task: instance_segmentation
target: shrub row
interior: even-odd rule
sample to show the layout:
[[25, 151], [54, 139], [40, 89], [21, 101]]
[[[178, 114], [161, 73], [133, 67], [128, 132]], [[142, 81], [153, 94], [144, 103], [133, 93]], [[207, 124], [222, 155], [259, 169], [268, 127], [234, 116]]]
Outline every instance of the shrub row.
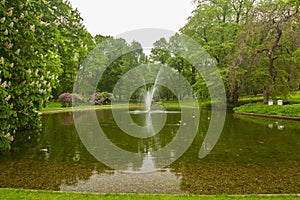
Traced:
[[87, 99], [80, 95], [75, 93], [71, 93], [65, 92], [60, 95], [58, 99], [61, 103], [62, 105], [62, 107], [71, 107], [73, 102], [80, 103], [89, 103], [93, 105], [105, 105], [110, 104], [112, 99], [113, 99], [113, 94], [111, 93], [105, 92], [101, 92], [93, 93], [89, 99]]

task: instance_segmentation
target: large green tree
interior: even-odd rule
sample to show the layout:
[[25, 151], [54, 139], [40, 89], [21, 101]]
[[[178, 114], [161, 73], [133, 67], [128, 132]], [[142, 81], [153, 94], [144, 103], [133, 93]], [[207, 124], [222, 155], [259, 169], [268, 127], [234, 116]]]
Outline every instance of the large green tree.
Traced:
[[261, 2], [251, 11], [251, 18], [245, 27], [244, 31], [241, 35], [241, 44], [244, 49], [239, 49], [244, 55], [240, 57], [247, 62], [246, 69], [247, 73], [245, 73], [247, 84], [249, 86], [260, 88], [264, 95], [264, 103], [268, 102], [270, 96], [277, 96], [284, 97], [296, 88], [298, 88], [299, 78], [299, 61], [297, 56], [300, 45], [300, 33], [299, 22], [300, 18], [299, 7], [299, 2], [291, 0], [280, 0], [272, 1], [266, 0]]
[[57, 42], [57, 46], [58, 52], [61, 58], [62, 72], [58, 78], [60, 82], [59, 86], [53, 91], [53, 95], [55, 99], [63, 92], [72, 92], [76, 75], [80, 65], [86, 57], [91, 50], [95, 47], [95, 43], [91, 35], [85, 28], [82, 23], [82, 19], [77, 9], [75, 11], [68, 2], [65, 3], [61, 0], [57, 0], [55, 1], [48, 1], [48, 8], [52, 11], [47, 15], [47, 11], [43, 13], [45, 18], [46, 17], [57, 25], [57, 29], [56, 36], [58, 38]]
[[[168, 39], [162, 38], [154, 42], [153, 47], [151, 50], [150, 59], [151, 62], [158, 63], [163, 67], [167, 66], [172, 68], [175, 72], [174, 74], [170, 75], [170, 77], [176, 74], [176, 77], [172, 77], [172, 80], [176, 80], [180, 83], [180, 79], [184, 77], [188, 82], [191, 86], [195, 83], [196, 71], [195, 66], [191, 65], [182, 55], [186, 50], [185, 43], [181, 34], [176, 33]], [[170, 90], [165, 88], [160, 89], [161, 92], [160, 97], [168, 99], [174, 96], [174, 97], [181, 98], [185, 95], [193, 95], [191, 94], [186, 94], [181, 91], [186, 91], [187, 85], [179, 85], [175, 84], [173, 85], [178, 87], [173, 88], [175, 93], [176, 94], [172, 94]]]
[[[202, 46], [215, 60], [218, 68], [222, 74], [229, 98], [231, 102], [237, 101], [238, 96], [237, 92], [238, 88], [237, 83], [233, 82], [236, 71], [235, 64], [232, 60], [237, 44], [238, 44], [237, 39], [244, 24], [248, 21], [249, 15], [255, 1], [256, 0], [215, 0], [207, 1], [197, 0], [197, 7], [194, 11], [188, 22], [180, 31], [192, 38]], [[196, 77], [197, 80], [195, 86], [196, 93], [202, 96], [207, 96], [207, 90], [203, 78], [198, 74]], [[232, 78], [232, 81], [228, 81]]]
[[74, 75], [74, 70], [77, 69], [80, 58], [84, 57], [87, 49], [85, 39], [90, 36], [81, 24], [81, 19], [77, 11], [72, 10], [70, 5], [59, 0], [54, 1], [44, 0], [25, 0], [9, 1], [1, 0], [0, 5], [0, 42], [1, 40], [0, 52], [0, 148], [9, 148], [9, 141], [16, 132], [25, 129], [35, 129], [41, 126], [39, 115], [37, 111], [44, 105], [48, 99], [52, 97], [52, 93], [59, 85], [59, 76], [64, 86], [64, 78], [68, 79]]
[[52, 23], [43, 19], [44, 9], [48, 9], [45, 1], [29, 1], [25, 0], [15, 1], [8, 1], [2, 0], [0, 4], [0, 32], [1, 30], [0, 39], [2, 44], [0, 47], [1, 56], [0, 71], [0, 124], [0, 148], [8, 148], [9, 144], [8, 140], [12, 140], [12, 137], [18, 130], [26, 128], [37, 128], [40, 124], [37, 111], [41, 108], [51, 95], [51, 90], [57, 86], [61, 63], [57, 48], [55, 47], [57, 26]]
[[[215, 58], [218, 67], [221, 72], [227, 91], [228, 98], [232, 103], [236, 104], [241, 94], [256, 94], [262, 92], [264, 93], [264, 102], [266, 103], [270, 96], [280, 96], [284, 97], [297, 87], [299, 82], [299, 56], [299, 1], [291, 0], [215, 0], [207, 1], [197, 0], [197, 7], [194, 11], [188, 22], [180, 31], [191, 37], [205, 48], [210, 55]], [[206, 90], [203, 81], [202, 77], [198, 75], [195, 85], [196, 90], [203, 90], [196, 93], [203, 95]]]

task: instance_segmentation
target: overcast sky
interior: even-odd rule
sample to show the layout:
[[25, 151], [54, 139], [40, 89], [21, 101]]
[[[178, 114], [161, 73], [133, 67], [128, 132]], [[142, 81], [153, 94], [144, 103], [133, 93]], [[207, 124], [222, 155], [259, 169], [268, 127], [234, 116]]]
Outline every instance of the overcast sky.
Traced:
[[89, 31], [93, 36], [97, 34], [114, 36], [125, 32], [143, 28], [156, 28], [165, 29], [173, 31], [177, 31], [186, 24], [188, 18], [191, 14], [194, 7], [191, 0], [69, 0], [73, 7], [78, 9], [84, 21], [83, 22]]

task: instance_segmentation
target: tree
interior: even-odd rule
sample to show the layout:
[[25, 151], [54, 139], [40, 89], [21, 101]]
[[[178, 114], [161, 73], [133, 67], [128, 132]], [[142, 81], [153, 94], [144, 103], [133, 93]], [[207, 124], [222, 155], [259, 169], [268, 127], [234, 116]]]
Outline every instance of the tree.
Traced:
[[76, 10], [72, 9], [71, 5], [67, 2], [65, 3], [61, 0], [55, 1], [49, 1], [47, 6], [50, 11], [46, 10], [44, 12], [44, 17], [54, 22], [57, 26], [57, 30], [56, 34], [57, 40], [57, 46], [58, 52], [61, 58], [62, 68], [62, 74], [58, 77], [60, 81], [60, 85], [54, 90], [52, 94], [56, 98], [63, 92], [72, 92], [76, 76], [79, 66], [88, 54], [95, 46], [95, 44], [91, 35], [85, 28], [82, 24], [82, 19], [77, 9]]
[[8, 1], [2, 0], [0, 4], [0, 39], [2, 44], [0, 48], [1, 55], [0, 60], [0, 123], [0, 148], [9, 148], [9, 143], [8, 139], [12, 140], [12, 136], [18, 131], [24, 129], [33, 129], [40, 126], [40, 119], [36, 111], [40, 109], [51, 96], [51, 90], [57, 86], [61, 63], [57, 48], [55, 47], [56, 39], [57, 26], [50, 21], [46, 21], [43, 16], [47, 1], [29, 1], [25, 0], [13, 1]]
[[165, 63], [166, 65], [167, 61], [170, 57], [171, 56], [169, 51], [165, 49], [167, 49], [169, 45], [166, 39], [164, 38], [160, 38], [158, 41], [154, 42], [153, 47], [151, 50], [150, 59], [151, 60], [154, 62], [159, 62], [164, 65]]
[[92, 48], [94, 44], [91, 36], [81, 23], [82, 19], [77, 10], [73, 10], [68, 2], [64, 2], [61, 0], [54, 1], [42, 0], [28, 0], [8, 1], [2, 0], [0, 4], [0, 29], [1, 33], [0, 37], [2, 44], [0, 48], [1, 56], [0, 61], [0, 94], [1, 99], [0, 107], [1, 111], [0, 118], [1, 125], [0, 132], [0, 147], [9, 147], [8, 139], [18, 131], [25, 129], [35, 129], [40, 127], [40, 118], [37, 111], [41, 108], [52, 95], [58, 96], [61, 91], [65, 90], [70, 91], [73, 86], [74, 80], [79, 64], [88, 53], [88, 47]]
[[[230, 98], [231, 102], [237, 102], [239, 86], [233, 81], [236, 77], [236, 73], [237, 67], [237, 63], [232, 61], [233, 56], [237, 47], [237, 40], [242, 28], [249, 18], [249, 13], [256, 0], [215, 0], [207, 1], [197, 0], [197, 8], [193, 11], [193, 15], [189, 19], [188, 23], [180, 31], [192, 38], [196, 41], [216, 60], [217, 66], [222, 75], [227, 88], [228, 98]], [[196, 80], [201, 82], [195, 83], [196, 89], [202, 89], [205, 91], [196, 91], [196, 93], [206, 96], [205, 94], [206, 88], [202, 78], [198, 74]]]
[[[297, 67], [297, 57], [295, 60], [295, 53], [300, 46], [299, 37], [299, 1], [294, 1], [277, 0], [275, 1], [263, 1], [251, 12], [251, 21], [249, 21], [245, 27], [244, 32], [241, 36], [244, 40], [243, 45], [248, 49], [248, 53], [255, 62], [248, 62], [248, 68], [250, 80], [254, 80], [254, 77], [259, 77], [260, 82], [259, 86], [263, 92], [264, 96], [263, 102], [267, 103], [270, 96], [287, 96], [290, 91], [297, 87], [297, 83], [299, 82], [299, 77], [298, 73], [299, 63]], [[253, 71], [255, 72], [260, 71], [260, 73], [250, 73]]]

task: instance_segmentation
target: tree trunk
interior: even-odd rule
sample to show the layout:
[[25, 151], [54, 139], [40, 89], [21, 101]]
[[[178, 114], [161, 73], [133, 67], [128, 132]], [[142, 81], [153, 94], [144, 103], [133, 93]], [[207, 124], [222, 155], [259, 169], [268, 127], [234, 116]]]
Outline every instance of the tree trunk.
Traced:
[[269, 98], [269, 91], [267, 87], [265, 86], [264, 85], [263, 92], [263, 98], [264, 96], [263, 101], [264, 104], [268, 104]]
[[230, 101], [233, 105], [237, 105], [238, 104], [238, 100], [239, 96], [238, 87], [235, 85], [233, 89], [230, 93]]

